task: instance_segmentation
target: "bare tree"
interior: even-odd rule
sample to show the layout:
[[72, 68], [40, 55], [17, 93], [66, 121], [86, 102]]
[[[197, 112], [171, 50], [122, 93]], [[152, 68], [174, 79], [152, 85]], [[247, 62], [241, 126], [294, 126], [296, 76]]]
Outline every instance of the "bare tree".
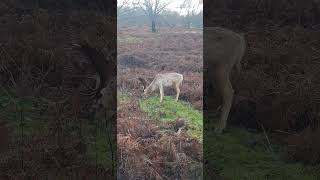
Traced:
[[161, 13], [172, 1], [166, 2], [167, 3], [163, 3], [159, 2], [162, 0], [142, 0], [142, 2], [139, 1], [139, 5], [142, 10], [143, 8], [143, 10], [148, 17], [151, 23], [151, 28], [152, 32], [157, 32], [156, 25], [158, 21], [159, 16]]
[[124, 7], [128, 6], [129, 2], [129, 0], [124, 0], [120, 1], [117, 1], [117, 11], [118, 15], [120, 13], [122, 13], [122, 11], [124, 8]]
[[127, 5], [129, 0], [124, 0], [122, 1], [117, 1], [117, 11], [121, 10], [123, 7]]
[[186, 12], [185, 19], [184, 17], [185, 21], [185, 26], [188, 30], [191, 26], [191, 21], [192, 15], [193, 17], [196, 13], [196, 12], [203, 3], [203, 1], [201, 0], [197, 0], [195, 3], [195, 0], [184, 0], [182, 4], [180, 5], [180, 9], [182, 12], [183, 8]]

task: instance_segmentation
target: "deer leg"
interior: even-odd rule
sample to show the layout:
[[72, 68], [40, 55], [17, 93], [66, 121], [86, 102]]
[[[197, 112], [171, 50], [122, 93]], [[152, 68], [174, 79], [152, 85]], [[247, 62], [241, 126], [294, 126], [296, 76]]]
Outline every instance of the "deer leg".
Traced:
[[228, 78], [228, 80], [225, 87], [224, 88], [223, 99], [223, 103], [221, 111], [220, 123], [216, 131], [217, 133], [221, 133], [226, 126], [228, 117], [229, 115], [232, 104], [233, 97], [234, 95], [234, 91], [229, 80]]
[[163, 100], [164, 93], [163, 90], [163, 86], [161, 86], [159, 87], [160, 93], [160, 104]]
[[177, 102], [179, 97], [180, 91], [179, 83], [178, 82], [175, 86], [176, 92], [176, 97], [175, 101]]
[[96, 85], [95, 89], [99, 89], [98, 88], [101, 82], [100, 78], [96, 73], [95, 77], [96, 81]]
[[234, 93], [229, 77], [229, 73], [225, 69], [221, 68], [223, 69], [219, 69], [219, 70], [216, 77], [217, 85], [223, 100], [221, 112], [219, 121], [215, 129], [215, 132], [218, 133], [222, 133], [226, 126], [228, 117], [232, 104], [233, 97]]

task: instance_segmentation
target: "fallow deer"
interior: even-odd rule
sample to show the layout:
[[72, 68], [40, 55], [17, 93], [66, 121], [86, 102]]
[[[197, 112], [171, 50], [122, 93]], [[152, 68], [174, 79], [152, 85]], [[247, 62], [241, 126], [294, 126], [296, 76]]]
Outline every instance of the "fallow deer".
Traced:
[[175, 88], [176, 92], [176, 96], [175, 101], [178, 101], [180, 93], [180, 86], [182, 83], [183, 79], [183, 75], [178, 73], [164, 73], [162, 74], [157, 74], [153, 80], [150, 84], [150, 85], [146, 87], [146, 82], [144, 79], [140, 78], [138, 79], [142, 82], [144, 91], [143, 94], [145, 96], [149, 94], [155, 90], [158, 89], [160, 90], [160, 104], [163, 100], [164, 92], [164, 88], [167, 87], [171, 87]]
[[221, 95], [223, 100], [220, 117], [219, 121], [215, 128], [215, 133], [222, 133], [226, 126], [234, 95], [234, 91], [230, 81], [230, 74], [231, 70], [235, 65], [239, 73], [241, 65], [240, 62], [244, 55], [246, 48], [246, 42], [243, 36], [230, 30], [225, 29], [220, 27], [205, 27], [204, 30], [204, 67], [207, 68], [207, 77], [209, 81], [206, 83], [212, 83], [211, 79], [214, 80], [217, 88]]
[[[98, 49], [93, 47], [89, 42], [87, 39], [80, 44], [73, 44], [74, 48], [75, 47], [88, 57], [89, 60], [96, 70], [96, 74], [94, 77], [96, 80], [96, 89], [93, 91], [95, 102], [92, 106], [96, 108], [100, 105], [105, 106], [108, 104], [112, 107], [116, 106], [114, 104], [110, 104], [103, 102], [104, 100], [109, 98], [102, 96], [107, 96], [111, 94], [115, 95], [114, 94], [116, 85], [114, 84], [116, 76], [116, 61], [112, 57], [116, 57], [115, 52], [112, 47], [107, 49], [109, 49], [109, 56], [105, 55], [102, 49]], [[114, 95], [110, 97], [116, 99]], [[113, 91], [111, 92], [106, 92], [108, 91]]]

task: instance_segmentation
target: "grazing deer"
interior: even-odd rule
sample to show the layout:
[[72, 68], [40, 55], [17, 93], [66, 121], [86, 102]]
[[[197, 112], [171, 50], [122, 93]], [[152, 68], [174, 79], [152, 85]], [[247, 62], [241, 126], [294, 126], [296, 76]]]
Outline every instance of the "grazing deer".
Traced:
[[[117, 91], [113, 88], [116, 87], [113, 82], [116, 76], [116, 61], [111, 58], [116, 57], [115, 52], [112, 47], [110, 48], [109, 49], [109, 56], [106, 56], [102, 50], [103, 49], [98, 49], [93, 47], [89, 42], [87, 39], [80, 44], [73, 44], [74, 48], [75, 47], [88, 57], [89, 60], [96, 70], [96, 74], [94, 77], [96, 80], [96, 88], [93, 92], [95, 101], [94, 107], [98, 106], [98, 104], [102, 104], [104, 106], [108, 103], [100, 103], [104, 100], [101, 99], [105, 99], [107, 98], [102, 96], [107, 96]], [[107, 88], [105, 88], [109, 85], [113, 87]], [[113, 104], [108, 104], [113, 107], [115, 105]], [[113, 91], [111, 92], [106, 92], [108, 91]], [[114, 97], [116, 96], [112, 96], [110, 97]]]
[[113, 50], [110, 50], [111, 53], [109, 57], [106, 57], [101, 49], [97, 49], [95, 48], [86, 40], [79, 45], [79, 44], [73, 44], [73, 46], [77, 47], [82, 53], [86, 55], [94, 67], [96, 69], [97, 73], [95, 76], [96, 80], [96, 88], [95, 93], [100, 94], [100, 92], [106, 85], [110, 80], [112, 78], [116, 76], [116, 62], [110, 59], [110, 58], [111, 57], [115, 57], [114, 52], [111, 52]]
[[176, 91], [176, 97], [175, 101], [179, 101], [178, 100], [180, 93], [180, 86], [182, 83], [183, 79], [183, 75], [178, 73], [165, 73], [161, 74], [157, 74], [153, 80], [150, 84], [150, 85], [146, 87], [146, 82], [144, 79], [140, 78], [138, 79], [142, 82], [144, 91], [143, 95], [145, 96], [157, 89], [161, 90], [160, 91], [160, 104], [163, 100], [164, 92], [163, 88], [166, 87], [174, 87]]
[[[217, 88], [221, 95], [223, 100], [219, 122], [215, 128], [215, 133], [222, 133], [226, 126], [228, 117], [232, 104], [234, 93], [234, 91], [230, 81], [230, 71], [235, 65], [239, 73], [241, 66], [240, 62], [244, 55], [246, 47], [246, 42], [244, 37], [232, 31], [223, 28], [217, 27], [204, 27], [204, 57], [207, 61], [204, 61], [204, 67], [206, 67], [208, 71], [207, 74], [208, 80], [214, 80]], [[212, 81], [208, 81], [207, 83], [212, 83]]]

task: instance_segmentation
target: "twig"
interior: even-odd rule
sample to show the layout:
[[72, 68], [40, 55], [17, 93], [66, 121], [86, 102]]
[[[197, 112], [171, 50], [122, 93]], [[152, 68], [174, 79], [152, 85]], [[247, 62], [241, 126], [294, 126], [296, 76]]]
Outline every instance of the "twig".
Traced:
[[[98, 168], [97, 155], [98, 157], [97, 152], [97, 137], [98, 125], [96, 121], [95, 123], [95, 133], [94, 138], [95, 154], [95, 179], [97, 180], [98, 178]], [[93, 112], [92, 113], [92, 117], [91, 115], [92, 121], [93, 123], [95, 120], [96, 113], [96, 109], [95, 107]], [[97, 103], [96, 101], [95, 104]]]
[[271, 144], [269, 140], [269, 138], [262, 123], [260, 123], [261, 126], [265, 137], [267, 141], [269, 150], [271, 152], [272, 156], [274, 156], [274, 152]]
[[9, 93], [2, 85], [1, 87], [5, 94], [9, 97], [10, 101], [11, 101], [17, 106], [19, 107], [17, 108], [20, 108], [19, 104], [17, 102]]
[[[21, 167], [23, 171], [24, 169], [24, 162], [23, 158], [24, 160], [23, 148], [24, 140], [23, 142], [24, 138], [23, 123], [23, 118], [24, 120], [23, 115], [23, 110], [21, 107], [20, 112], [20, 124], [21, 132], [20, 147], [21, 163]], [[17, 106], [16, 107], [17, 109]]]
[[114, 169], [115, 171], [114, 162], [114, 154], [112, 142], [111, 135], [109, 134], [112, 134], [112, 129], [110, 125], [110, 130], [108, 130], [109, 128], [108, 129], [108, 124], [107, 115], [106, 108], [104, 108], [104, 110], [105, 114], [104, 112], [105, 121], [106, 131], [108, 144], [111, 152], [111, 174], [113, 178], [114, 176]]
[[24, 74], [21, 68], [22, 67], [19, 67], [15, 60], [14, 60], [6, 50], [2, 44], [0, 44], [0, 45], [2, 49], [7, 55], [9, 58], [14, 64], [17, 68], [18, 70], [19, 68], [19, 71], [23, 74]]
[[50, 154], [51, 159], [52, 159], [59, 169], [61, 169], [61, 166], [59, 162], [56, 157], [55, 157], [49, 153], [48, 149], [45, 148], [44, 150], [49, 156]]
[[46, 98], [41, 97], [40, 99], [45, 102], [49, 104], [63, 104], [68, 100], [72, 97], [68, 97], [63, 100], [59, 101], [53, 101]]

